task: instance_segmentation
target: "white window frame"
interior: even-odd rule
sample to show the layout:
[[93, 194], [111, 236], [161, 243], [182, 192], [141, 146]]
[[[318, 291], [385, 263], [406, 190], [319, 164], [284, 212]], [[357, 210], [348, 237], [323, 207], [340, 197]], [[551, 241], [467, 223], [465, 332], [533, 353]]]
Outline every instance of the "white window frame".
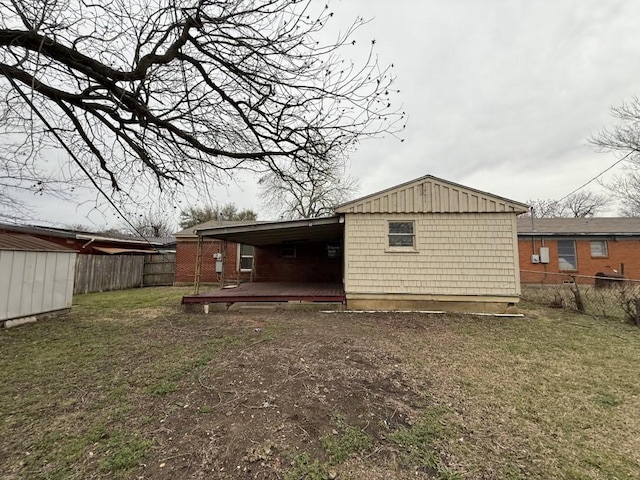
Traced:
[[[558, 267], [560, 271], [577, 271], [578, 269], [576, 244], [575, 240], [558, 240], [557, 243]], [[565, 252], [561, 253], [561, 248], [560, 244], [564, 241], [565, 245], [571, 243], [573, 250], [573, 254], [569, 255]], [[563, 268], [561, 261], [565, 261], [566, 263], [570, 262], [565, 258], [572, 257], [574, 262], [573, 268]]]
[[[245, 244], [238, 244], [238, 270], [241, 272], [250, 272], [253, 270], [254, 260], [255, 247], [251, 245]], [[242, 258], [251, 258], [251, 268], [242, 268]], [[251, 255], [243, 254], [242, 250], [242, 246], [251, 247], [252, 251], [251, 250]]]
[[[608, 258], [608, 244], [607, 240], [590, 240], [590, 250], [592, 258]], [[594, 252], [594, 245], [600, 245], [599, 252]]]
[[[415, 220], [401, 219], [395, 220], [387, 220], [387, 247], [385, 251], [390, 252], [417, 252], [417, 245], [416, 224]], [[392, 224], [397, 224], [400, 223], [408, 223], [412, 225], [411, 233], [401, 232], [391, 232], [392, 228]], [[412, 241], [412, 245], [392, 245], [392, 237], [400, 237], [402, 236], [411, 236]]]

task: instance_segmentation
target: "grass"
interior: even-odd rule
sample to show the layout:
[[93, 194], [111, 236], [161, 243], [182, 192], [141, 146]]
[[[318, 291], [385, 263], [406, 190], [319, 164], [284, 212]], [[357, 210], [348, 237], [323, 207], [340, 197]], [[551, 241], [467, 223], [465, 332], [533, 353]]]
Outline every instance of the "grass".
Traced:
[[581, 302], [585, 313], [599, 317], [628, 322], [630, 321], [629, 312], [635, 312], [635, 299], [640, 298], [640, 285], [636, 283], [628, 283], [605, 288], [597, 288], [593, 285], [580, 284], [576, 286], [569, 284], [550, 284], [542, 286], [523, 286], [523, 298], [542, 305], [556, 305], [560, 304], [569, 309], [579, 310], [575, 292], [579, 292]]
[[320, 440], [322, 446], [328, 454], [332, 465], [336, 465], [342, 463], [348, 459], [351, 455], [358, 454], [369, 449], [373, 443], [373, 438], [360, 428], [348, 425], [339, 420], [336, 432], [323, 436]]
[[[455, 414], [450, 416], [464, 421], [469, 432], [463, 442], [450, 442], [449, 451], [466, 460], [464, 466], [468, 476], [474, 479], [485, 467], [481, 464], [492, 463], [502, 476], [542, 478], [634, 478], [640, 473], [639, 458], [631, 453], [639, 447], [640, 411], [635, 407], [640, 389], [635, 379], [640, 372], [639, 357], [640, 336], [637, 328], [613, 321], [598, 319], [561, 310], [538, 310], [532, 305], [524, 305], [534, 314], [535, 320], [481, 320], [451, 323], [443, 334], [449, 347], [443, 354], [431, 354], [432, 362], [448, 362], [447, 377], [437, 373], [432, 393], [451, 406]], [[435, 338], [427, 344], [444, 340]]]
[[157, 288], [75, 296], [73, 312], [69, 316], [3, 332], [0, 345], [4, 367], [0, 373], [0, 398], [7, 399], [0, 426], [0, 437], [11, 440], [5, 443], [25, 453], [19, 464], [28, 478], [83, 478], [83, 468], [94, 468], [109, 478], [128, 478], [130, 470], [138, 466], [153, 444], [153, 440], [133, 431], [148, 422], [143, 415], [137, 416], [139, 406], [152, 404], [151, 397], [169, 395], [219, 351], [242, 340], [243, 334], [231, 334], [218, 338], [197, 338], [180, 330], [179, 341], [165, 330], [189, 328], [189, 315], [176, 314], [176, 306], [187, 289]]
[[292, 462], [292, 468], [287, 471], [284, 475], [284, 480], [298, 480], [302, 479], [307, 480], [329, 480], [330, 476], [327, 464], [321, 462], [317, 459], [312, 459], [310, 455], [306, 452], [294, 456]]
[[[312, 312], [262, 313], [260, 334], [255, 333], [251, 312], [203, 316], [183, 313], [176, 305], [187, 289], [159, 288], [77, 296], [71, 315], [0, 332], [0, 396], [4, 408], [0, 412], [0, 470], [6, 479], [136, 478], [140, 472], [149, 479], [198, 476], [188, 469], [210, 458], [222, 458], [230, 479], [250, 446], [273, 440], [273, 452], [247, 467], [264, 478], [307, 479], [350, 478], [413, 478], [420, 474], [444, 480], [473, 479], [619, 479], [640, 478], [640, 329], [615, 320], [599, 319], [560, 309], [548, 309], [525, 303], [526, 318], [500, 318], [453, 315], [324, 315]], [[304, 392], [313, 396], [314, 408], [339, 397], [342, 415], [327, 415], [313, 424], [313, 410], [303, 411]], [[166, 438], [183, 438], [188, 448], [185, 470], [169, 471], [176, 454]], [[273, 414], [274, 421], [262, 431], [249, 425], [246, 439], [238, 427]], [[369, 395], [368, 409], [346, 411], [353, 399]], [[199, 453], [203, 446], [218, 441], [223, 446], [209, 454]], [[275, 390], [268, 387], [267, 366], [276, 370]], [[301, 384], [288, 399], [285, 387], [298, 379]], [[163, 420], [178, 411], [181, 419], [169, 427]], [[258, 355], [260, 346], [270, 353], [268, 366]], [[296, 416], [307, 422], [291, 426], [287, 419]], [[236, 370], [228, 372], [229, 359], [236, 359]], [[267, 476], [261, 464], [276, 465]], [[166, 463], [162, 470], [139, 470]], [[348, 385], [334, 393], [333, 385]], [[334, 349], [345, 344], [345, 354]], [[285, 413], [289, 400], [293, 410]]]
[[417, 470], [424, 470], [436, 473], [439, 469], [440, 460], [435, 450], [435, 444], [441, 437], [444, 431], [442, 420], [444, 409], [436, 407], [426, 410], [421, 418], [415, 424], [410, 427], [401, 428], [393, 432], [388, 436], [389, 440], [398, 446], [400, 451], [401, 462], [412, 469]]

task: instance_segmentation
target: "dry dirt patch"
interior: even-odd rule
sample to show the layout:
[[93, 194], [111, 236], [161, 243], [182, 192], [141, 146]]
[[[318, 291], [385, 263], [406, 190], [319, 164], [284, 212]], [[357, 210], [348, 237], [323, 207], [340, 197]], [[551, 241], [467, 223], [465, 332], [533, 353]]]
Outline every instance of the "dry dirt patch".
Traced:
[[323, 462], [333, 461], [318, 441], [321, 437], [329, 435], [339, 436], [341, 426], [356, 427], [378, 441], [389, 431], [412, 424], [428, 404], [424, 394], [428, 389], [424, 381], [406, 376], [401, 360], [377, 344], [392, 332], [381, 331], [375, 323], [362, 322], [363, 317], [340, 314], [304, 313], [261, 313], [253, 311], [248, 317], [247, 312], [220, 314], [212, 321], [239, 325], [243, 323], [256, 336], [254, 341], [225, 351], [223, 356], [204, 365], [192, 380], [181, 384], [180, 390], [158, 401], [155, 408], [162, 412], [154, 450], [155, 457], [143, 471], [148, 478], [191, 476], [204, 478], [212, 474], [219, 478], [279, 478], [291, 469], [292, 457], [304, 453]]

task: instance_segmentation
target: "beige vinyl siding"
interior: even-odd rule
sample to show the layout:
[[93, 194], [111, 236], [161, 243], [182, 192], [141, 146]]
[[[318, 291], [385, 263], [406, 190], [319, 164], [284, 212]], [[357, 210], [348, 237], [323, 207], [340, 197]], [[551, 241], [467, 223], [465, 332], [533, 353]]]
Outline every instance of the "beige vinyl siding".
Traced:
[[415, 180], [342, 205], [336, 208], [336, 213], [465, 213], [488, 212], [511, 212], [522, 213], [527, 211], [527, 206], [510, 200], [443, 180], [431, 176], [427, 176]]
[[[380, 294], [515, 296], [519, 294], [517, 243], [515, 232], [515, 214], [511, 213], [381, 214], [345, 214], [345, 293]], [[389, 251], [388, 242], [388, 221], [415, 221], [415, 252], [409, 249], [405, 252]]]

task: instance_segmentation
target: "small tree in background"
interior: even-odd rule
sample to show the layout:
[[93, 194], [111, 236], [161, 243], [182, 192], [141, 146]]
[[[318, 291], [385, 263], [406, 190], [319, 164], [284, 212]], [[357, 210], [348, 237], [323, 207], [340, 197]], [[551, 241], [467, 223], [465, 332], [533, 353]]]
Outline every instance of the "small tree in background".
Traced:
[[[551, 199], [531, 199], [526, 202], [532, 209], [533, 215], [537, 218], [554, 218], [562, 216], [562, 209], [560, 204], [558, 201]], [[525, 214], [525, 216], [531, 216], [530, 212], [529, 214]]]
[[536, 218], [584, 218], [596, 216], [599, 213], [611, 203], [611, 198], [604, 194], [597, 194], [587, 191], [581, 191], [571, 195], [561, 201], [550, 199], [540, 199], [530, 200], [525, 202], [533, 208], [533, 213]]
[[138, 217], [132, 220], [130, 225], [126, 223], [123, 227], [126, 232], [132, 236], [138, 237], [153, 238], [168, 237], [172, 236], [176, 229], [175, 223], [168, 218], [164, 213], [157, 211], [153, 212], [148, 212], [138, 215]]
[[595, 216], [608, 206], [611, 202], [611, 198], [604, 194], [597, 194], [587, 191], [579, 191], [564, 199], [562, 203], [563, 209], [566, 214], [565, 216], [577, 218], [583, 218]]
[[336, 206], [352, 198], [358, 189], [358, 182], [347, 174], [346, 159], [342, 154], [335, 157], [319, 159], [310, 158], [307, 163], [295, 163], [295, 169], [279, 175], [269, 172], [265, 173], [259, 180], [260, 191], [259, 196], [266, 208], [279, 218], [286, 219], [309, 218], [331, 215]]
[[238, 210], [237, 206], [233, 203], [229, 203], [222, 206], [212, 207], [211, 206], [201, 207], [192, 206], [180, 212], [180, 227], [184, 229], [206, 222], [214, 220], [223, 221], [253, 221], [257, 219], [257, 214], [252, 210], [248, 209]]

